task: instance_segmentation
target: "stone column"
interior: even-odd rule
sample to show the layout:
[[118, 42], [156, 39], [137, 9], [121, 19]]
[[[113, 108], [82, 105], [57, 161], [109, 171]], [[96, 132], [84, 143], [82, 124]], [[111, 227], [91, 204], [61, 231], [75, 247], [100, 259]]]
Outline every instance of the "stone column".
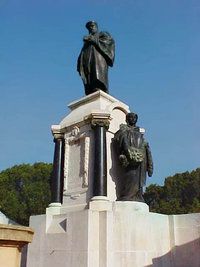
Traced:
[[54, 156], [53, 169], [51, 177], [51, 202], [50, 206], [56, 206], [61, 205], [62, 201], [63, 194], [63, 190], [64, 170], [64, 143], [63, 134], [54, 134], [54, 139], [55, 145]]
[[94, 197], [98, 196], [102, 196], [106, 197], [107, 195], [107, 160], [106, 139], [106, 130], [108, 129], [109, 125], [109, 119], [105, 117], [106, 118], [100, 118], [96, 117], [91, 120], [92, 127], [94, 131], [94, 148], [95, 150], [94, 155], [95, 153], [94, 162], [94, 172], [93, 191], [93, 195]]

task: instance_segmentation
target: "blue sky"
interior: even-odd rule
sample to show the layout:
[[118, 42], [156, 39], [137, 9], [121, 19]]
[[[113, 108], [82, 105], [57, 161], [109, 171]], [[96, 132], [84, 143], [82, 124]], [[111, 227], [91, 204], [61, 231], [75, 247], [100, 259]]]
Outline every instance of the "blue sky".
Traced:
[[199, 167], [200, 151], [200, 110], [199, 106], [200, 92], [199, 88], [200, 80], [200, 37], [199, 33], [200, 23], [200, 2], [196, 0], [118, 0], [86, 1], [78, 0], [71, 1], [57, 0], [0, 0], [0, 30], [1, 34], [0, 47], [0, 121], [1, 125], [0, 142], [0, 170], [22, 163], [33, 163], [37, 161], [52, 162], [54, 146], [50, 128], [51, 124], [57, 124], [70, 112], [66, 104], [84, 96], [84, 91], [81, 79], [76, 71], [76, 62], [82, 46], [82, 37], [86, 34], [85, 23], [89, 20], [96, 20], [99, 25], [99, 30], [106, 30], [114, 37], [116, 44], [116, 55], [114, 67], [109, 69], [110, 94], [129, 105], [131, 110], [139, 115], [138, 125], [146, 129], [145, 137], [150, 143], [154, 160], [155, 169], [153, 177], [148, 180], [148, 184], [152, 183], [163, 184], [164, 178], [179, 172], [190, 171]]

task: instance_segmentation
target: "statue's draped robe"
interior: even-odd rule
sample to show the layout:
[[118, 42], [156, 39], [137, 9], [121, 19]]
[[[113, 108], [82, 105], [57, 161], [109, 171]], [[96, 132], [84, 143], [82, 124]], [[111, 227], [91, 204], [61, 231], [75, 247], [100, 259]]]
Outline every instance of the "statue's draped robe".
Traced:
[[98, 32], [94, 34], [95, 42], [94, 44], [89, 42], [85, 42], [78, 59], [77, 68], [79, 73], [82, 78], [85, 88], [86, 95], [92, 93], [98, 89], [100, 89], [108, 93], [108, 66], [113, 66], [115, 48], [114, 41], [110, 35], [106, 32]]
[[[153, 165], [151, 153], [148, 143], [144, 140], [142, 135], [139, 131], [139, 127], [130, 127], [126, 125], [122, 125], [120, 130], [115, 134], [114, 141], [118, 148], [118, 153], [119, 157], [124, 157], [127, 163], [124, 167], [122, 186], [119, 193], [118, 200], [143, 201], [142, 193], [142, 188], [146, 182], [146, 172], [149, 171], [151, 172], [153, 169]], [[143, 153], [144, 157], [142, 162], [135, 163], [130, 160], [130, 148], [133, 147], [140, 149]]]

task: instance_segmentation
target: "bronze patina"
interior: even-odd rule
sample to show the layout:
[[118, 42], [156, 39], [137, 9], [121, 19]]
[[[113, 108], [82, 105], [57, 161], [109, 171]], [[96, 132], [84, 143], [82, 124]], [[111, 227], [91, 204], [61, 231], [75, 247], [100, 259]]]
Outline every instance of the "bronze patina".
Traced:
[[83, 81], [85, 89], [85, 94], [87, 95], [92, 93], [100, 89], [107, 93], [108, 93], [108, 66], [112, 67], [114, 62], [115, 48], [115, 44], [113, 39], [109, 33], [103, 31], [98, 33], [98, 24], [94, 21], [90, 21], [86, 23], [86, 27], [89, 31], [89, 35], [83, 37], [84, 44], [80, 54], [78, 58], [77, 66], [77, 70], [79, 73]]
[[146, 172], [148, 172], [148, 176], [151, 177], [153, 173], [153, 163], [150, 149], [148, 144], [143, 137], [139, 127], [136, 125], [138, 117], [136, 113], [127, 113], [126, 120], [127, 124], [121, 124], [119, 130], [115, 133], [114, 138], [114, 142], [118, 156], [119, 162], [123, 170], [123, 176], [121, 177], [122, 181], [122, 185], [119, 191], [117, 200], [124, 201], [139, 201], [144, 202], [143, 195], [143, 187], [146, 182]]

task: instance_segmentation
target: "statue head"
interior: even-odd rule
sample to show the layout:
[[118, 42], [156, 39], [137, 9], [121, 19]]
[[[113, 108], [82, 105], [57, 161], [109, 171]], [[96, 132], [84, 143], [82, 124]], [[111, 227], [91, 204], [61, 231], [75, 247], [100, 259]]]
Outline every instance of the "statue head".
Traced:
[[94, 34], [98, 32], [98, 24], [94, 21], [90, 21], [86, 23], [85, 27], [88, 29], [89, 33]]
[[138, 115], [134, 113], [131, 113], [131, 112], [127, 114], [126, 117], [126, 121], [128, 125], [132, 126], [136, 125], [138, 119]]

